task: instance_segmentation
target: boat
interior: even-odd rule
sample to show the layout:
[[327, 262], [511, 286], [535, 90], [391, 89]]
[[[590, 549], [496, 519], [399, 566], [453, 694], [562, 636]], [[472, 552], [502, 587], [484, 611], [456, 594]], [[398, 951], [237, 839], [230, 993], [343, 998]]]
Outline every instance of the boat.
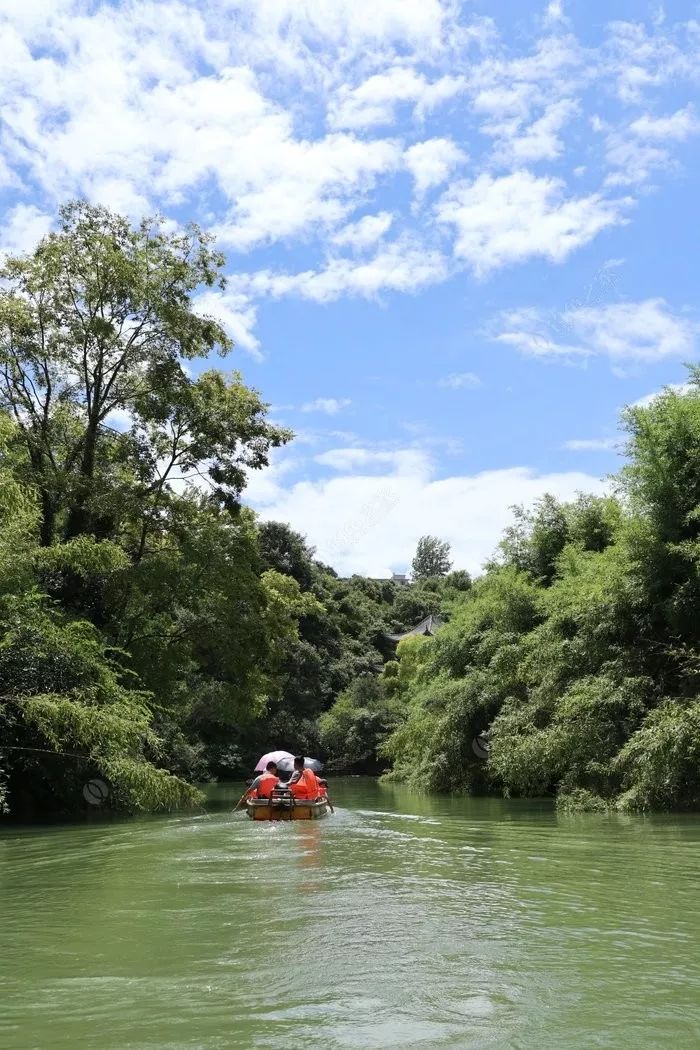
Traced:
[[254, 799], [247, 799], [245, 804], [248, 816], [251, 820], [262, 821], [308, 820], [320, 819], [328, 814], [330, 806], [327, 799], [322, 797], [315, 800], [299, 799], [294, 797], [289, 789], [275, 789], [270, 798]]

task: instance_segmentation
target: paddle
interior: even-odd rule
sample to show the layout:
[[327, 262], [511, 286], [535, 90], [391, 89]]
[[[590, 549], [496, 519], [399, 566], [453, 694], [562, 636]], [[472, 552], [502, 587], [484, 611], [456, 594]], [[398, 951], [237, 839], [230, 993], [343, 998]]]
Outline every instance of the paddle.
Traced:
[[335, 812], [334, 808], [328, 795], [327, 783], [325, 786], [325, 796], [322, 796], [327, 804], [332, 814], [336, 813]]
[[232, 811], [233, 814], [237, 811], [241, 804], [246, 799], [249, 789], [246, 790], [239, 800], [238, 802]]

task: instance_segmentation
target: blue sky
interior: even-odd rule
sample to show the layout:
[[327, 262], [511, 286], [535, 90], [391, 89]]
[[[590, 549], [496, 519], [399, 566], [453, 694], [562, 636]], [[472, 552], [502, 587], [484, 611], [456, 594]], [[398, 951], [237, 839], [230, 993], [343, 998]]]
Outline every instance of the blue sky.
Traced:
[[214, 232], [228, 257], [229, 287], [202, 297], [198, 308], [221, 316], [238, 344], [229, 361], [271, 402], [273, 418], [294, 428], [298, 438], [250, 481], [247, 498], [262, 516], [290, 521], [338, 571], [381, 575], [407, 567], [420, 534], [433, 532], [451, 541], [456, 565], [476, 572], [495, 545], [515, 503], [530, 503], [547, 490], [568, 499], [578, 491], [600, 491], [620, 462], [619, 408], [685, 379], [683, 363], [696, 357], [700, 34], [700, 4], [589, 0], [460, 2], [456, 0], [212, 0], [208, 3], [80, 3], [69, 0], [0, 0], [0, 200], [3, 210], [1, 250], [25, 251], [52, 225], [58, 203], [78, 194], [138, 217], [158, 209], [176, 224], [192, 218]]

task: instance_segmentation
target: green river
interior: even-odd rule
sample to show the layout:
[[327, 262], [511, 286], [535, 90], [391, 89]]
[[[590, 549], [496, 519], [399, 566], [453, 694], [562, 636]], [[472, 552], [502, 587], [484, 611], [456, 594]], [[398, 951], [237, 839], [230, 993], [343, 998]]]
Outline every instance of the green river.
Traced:
[[547, 802], [429, 798], [360, 777], [331, 782], [337, 813], [322, 822], [258, 825], [230, 812], [241, 785], [220, 785], [211, 790], [207, 812], [59, 826], [4, 829], [0, 834], [0, 1046], [5, 1050], [59, 1048], [83, 1050], [197, 1050], [206, 1048], [303, 1046], [313, 1048], [554, 1047], [700, 1047], [700, 816], [562, 816]]

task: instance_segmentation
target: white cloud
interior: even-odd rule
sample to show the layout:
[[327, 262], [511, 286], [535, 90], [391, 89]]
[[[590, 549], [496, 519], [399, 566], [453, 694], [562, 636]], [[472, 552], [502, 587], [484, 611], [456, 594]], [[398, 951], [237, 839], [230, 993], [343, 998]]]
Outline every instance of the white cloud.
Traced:
[[639, 137], [644, 139], [681, 141], [700, 131], [700, 123], [695, 115], [693, 108], [690, 104], [668, 116], [654, 117], [647, 113], [633, 121], [630, 125], [630, 131]]
[[209, 290], [200, 294], [194, 302], [194, 310], [201, 316], [205, 315], [213, 317], [225, 328], [237, 347], [247, 351], [258, 360], [261, 356], [259, 341], [253, 331], [257, 318], [257, 308], [245, 294], [238, 293], [233, 289], [224, 289], [223, 291]]
[[454, 254], [468, 262], [476, 274], [481, 277], [498, 268], [536, 256], [542, 256], [559, 263], [575, 249], [587, 243], [605, 228], [623, 222], [622, 209], [625, 202], [608, 200], [597, 194], [581, 197], [565, 197], [563, 180], [550, 177], [537, 177], [525, 170], [497, 178], [484, 173], [472, 182], [460, 182], [447, 191], [438, 203], [437, 214], [440, 221], [455, 228]]
[[52, 217], [31, 204], [19, 204], [10, 210], [5, 219], [0, 234], [0, 257], [4, 254], [16, 255], [28, 252], [34, 248], [40, 239], [48, 233], [52, 224]]
[[0, 158], [0, 189], [9, 188], [21, 188], [21, 181], [14, 171], [12, 171], [7, 162], [1, 155]]
[[224, 0], [223, 6], [236, 13], [251, 37], [261, 43], [275, 44], [275, 50], [287, 41], [298, 52], [303, 45], [333, 45], [342, 50], [342, 57], [349, 52], [354, 55], [370, 46], [413, 48], [429, 53], [441, 47], [447, 26], [450, 8], [438, 0], [335, 0], [331, 3], [308, 0]]
[[240, 284], [251, 294], [262, 296], [267, 295], [276, 297], [295, 295], [317, 302], [331, 302], [345, 295], [372, 298], [384, 291], [413, 292], [444, 279], [448, 272], [447, 262], [439, 252], [404, 238], [380, 248], [374, 257], [360, 261], [346, 258], [331, 259], [323, 270], [311, 270], [293, 274], [276, 273], [272, 271], [261, 271], [240, 279]]
[[[315, 302], [420, 290], [456, 272], [444, 257], [433, 218], [455, 233], [455, 258], [483, 276], [500, 267], [536, 257], [559, 262], [607, 227], [623, 221], [625, 202], [570, 194], [562, 180], [521, 170], [527, 164], [568, 160], [563, 148], [566, 129], [590, 87], [604, 94], [612, 77], [625, 100], [643, 101], [625, 132], [605, 129], [612, 183], [644, 181], [648, 172], [669, 165], [668, 142], [684, 140], [698, 128], [691, 105], [661, 116], [660, 99], [643, 97], [654, 87], [694, 72], [694, 23], [650, 30], [632, 23], [612, 22], [603, 45], [584, 47], [574, 38], [559, 0], [543, 1], [533, 50], [500, 35], [493, 19], [479, 18], [457, 0], [222, 0], [204, 6], [165, 0], [116, 5], [100, 0], [83, 7], [72, 0], [27, 0], [23, 4], [0, 2], [2, 145], [0, 183], [10, 190], [9, 220], [3, 235], [5, 247], [30, 246], [47, 227], [57, 202], [78, 194], [122, 210], [134, 218], [151, 209], [192, 216], [219, 235], [221, 246], [243, 252], [284, 241], [283, 248], [304, 246], [304, 263], [284, 261], [290, 273], [263, 271], [218, 297], [209, 292], [199, 303], [221, 316], [240, 347], [257, 355], [256, 295], [297, 295]], [[464, 144], [476, 120], [494, 140], [493, 151], [480, 157], [478, 136], [470, 160], [470, 178], [449, 188], [433, 211], [426, 210], [425, 193], [449, 180], [467, 160]], [[401, 214], [394, 178], [408, 169], [417, 192]], [[392, 125], [401, 116], [425, 123], [418, 134]], [[362, 253], [378, 244], [370, 259], [344, 258], [339, 247]], [[383, 243], [391, 225], [405, 231], [392, 245]], [[499, 179], [492, 170], [498, 163], [517, 169]], [[11, 196], [34, 192], [32, 205]]]
[[561, 22], [565, 19], [563, 8], [562, 0], [549, 0], [545, 14], [545, 23], [549, 25], [554, 25]]
[[376, 214], [366, 215], [356, 222], [344, 227], [332, 236], [333, 243], [339, 246], [347, 246], [355, 250], [360, 250], [371, 247], [388, 231], [394, 219], [391, 213], [383, 211]]
[[315, 457], [315, 462], [341, 472], [367, 470], [390, 467], [398, 474], [427, 474], [430, 470], [430, 461], [426, 453], [416, 449], [380, 450], [357, 447], [346, 447], [329, 450]]
[[[696, 117], [692, 106], [689, 105], [667, 116], [654, 117], [647, 113], [634, 120], [628, 128], [609, 130], [606, 139], [606, 159], [612, 170], [606, 181], [606, 185], [634, 185], [646, 182], [655, 170], [672, 169], [678, 165], [668, 147], [669, 143], [683, 141], [692, 135], [700, 132], [700, 122]], [[598, 130], [604, 130], [606, 126], [599, 119], [595, 125]]]
[[[612, 21], [608, 28], [609, 35], [604, 50], [601, 72], [615, 81], [619, 98], [626, 103], [635, 103], [641, 100], [649, 89], [663, 85], [694, 73], [695, 60], [692, 43], [686, 49], [670, 34], [658, 33], [658, 27], [650, 34], [641, 20], [636, 22]], [[689, 35], [694, 31], [694, 24], [691, 20], [685, 28]]]
[[[245, 492], [246, 501], [257, 506], [263, 506], [267, 504], [274, 504], [279, 498], [280, 492], [284, 491], [282, 486], [285, 478], [303, 465], [303, 460], [296, 456], [292, 455], [285, 449], [272, 449], [269, 466], [262, 470], [250, 471], [247, 477]], [[298, 434], [295, 438], [295, 445], [299, 440]]]
[[318, 398], [313, 401], [306, 403], [301, 407], [301, 411], [307, 413], [315, 412], [330, 415], [335, 415], [351, 404], [351, 399], [323, 398]]
[[611, 438], [606, 439], [573, 439], [565, 442], [564, 448], [570, 451], [609, 451], [616, 450], [619, 446], [619, 439]]
[[122, 408], [118, 408], [111, 411], [105, 418], [104, 423], [109, 427], [120, 432], [124, 432], [129, 430], [134, 422], [134, 418], [128, 410]]
[[414, 144], [406, 150], [404, 156], [406, 164], [414, 179], [416, 192], [420, 196], [424, 194], [431, 188], [444, 182], [458, 166], [467, 160], [466, 154], [449, 138], [433, 138]]
[[495, 341], [512, 346], [520, 352], [532, 357], [572, 359], [589, 357], [591, 352], [585, 348], [572, 343], [561, 342], [554, 338], [553, 333], [547, 331], [546, 325], [542, 326], [538, 325], [533, 329], [523, 328], [512, 316], [504, 315], [503, 322], [506, 328], [493, 337]]
[[487, 116], [492, 123], [487, 128], [508, 120], [528, 121], [536, 108], [540, 109], [561, 99], [572, 97], [572, 92], [589, 82], [594, 73], [590, 64], [591, 57], [571, 34], [553, 32], [540, 37], [532, 54], [516, 57], [505, 58], [496, 51], [488, 55], [470, 71], [469, 84], [474, 112]]
[[696, 385], [689, 383], [671, 383], [662, 388], [640, 398], [632, 403], [631, 407], [640, 407], [645, 408], [650, 406], [654, 401], [665, 393], [669, 391], [681, 396], [697, 389]]
[[60, 16], [41, 31], [42, 60], [34, 59], [27, 40], [11, 28], [5, 36], [0, 101], [4, 108], [4, 152], [7, 165], [23, 167], [53, 201], [84, 194], [137, 216], [161, 202], [177, 206], [199, 194], [208, 202], [216, 191], [221, 199], [213, 224], [225, 245], [242, 250], [277, 239], [323, 231], [338, 224], [374, 185], [377, 179], [401, 165], [401, 146], [381, 139], [366, 141], [344, 133], [307, 138], [296, 133], [294, 112], [265, 95], [259, 75], [245, 64], [250, 57], [243, 33], [232, 34], [243, 60], [236, 65], [227, 23], [176, 4], [144, 4], [116, 10], [105, 4], [83, 19]]
[[439, 381], [439, 385], [453, 389], [475, 389], [481, 387], [483, 384], [479, 376], [472, 372], [464, 372], [460, 373], [454, 373]]
[[648, 180], [653, 171], [671, 167], [675, 164], [670, 153], [665, 149], [639, 141], [613, 131], [607, 138], [606, 159], [612, 170], [604, 182], [608, 187], [640, 185]]
[[[381, 462], [374, 451], [353, 449], [326, 454], [328, 467], [348, 473], [315, 482], [301, 481], [286, 487], [280, 483], [258, 508], [265, 519], [285, 521], [308, 537], [322, 561], [332, 564], [340, 574], [363, 573], [379, 577], [409, 566], [419, 537], [429, 532], [450, 541], [455, 565], [476, 573], [494, 550], [504, 527], [511, 521], [513, 503], [530, 504], [548, 491], [563, 499], [573, 499], [578, 491], [601, 492], [606, 488], [598, 478], [582, 472], [542, 474], [525, 467], [488, 471], [469, 476], [435, 477], [428, 459], [416, 450], [403, 450], [413, 458], [400, 459], [396, 451], [384, 472], [375, 473]], [[350, 473], [355, 469], [371, 468], [373, 473]]]
[[[373, 188], [378, 177], [400, 167], [401, 151], [397, 143], [384, 140], [364, 141], [346, 134], [334, 134], [317, 141], [297, 141], [290, 137], [282, 138], [275, 135], [268, 141], [252, 141], [242, 147], [252, 152], [247, 163], [252, 166], [244, 182], [240, 172], [227, 185], [226, 193], [235, 203], [226, 220], [215, 228], [222, 244], [244, 251], [258, 244], [312, 232], [316, 235], [334, 227], [362, 200], [363, 195]], [[237, 183], [242, 188], [235, 194]]]
[[493, 337], [498, 342], [513, 346], [523, 353], [543, 357], [571, 357], [606, 355], [617, 364], [631, 361], [652, 362], [671, 357], [690, 357], [694, 352], [698, 323], [688, 318], [674, 314], [663, 299], [649, 299], [644, 301], [613, 303], [588, 307], [574, 307], [555, 314], [548, 314], [533, 308], [505, 312], [498, 320]]
[[422, 117], [463, 90], [465, 82], [462, 77], [446, 75], [432, 82], [409, 66], [396, 65], [385, 72], [374, 74], [357, 87], [341, 89], [329, 110], [329, 123], [336, 128], [361, 129], [390, 123], [394, 120], [396, 108], [401, 104], [413, 104], [417, 116]]
[[541, 116], [530, 124], [523, 127], [518, 120], [498, 125], [485, 125], [482, 130], [496, 137], [495, 158], [498, 162], [514, 166], [559, 158], [563, 150], [563, 143], [559, 136], [559, 132], [578, 110], [578, 104], [570, 99], [561, 99], [548, 105]]
[[497, 126], [496, 122], [511, 119], [523, 120], [529, 116], [532, 106], [541, 97], [537, 84], [526, 81], [514, 81], [506, 68], [488, 63], [489, 74], [486, 78], [486, 84], [477, 90], [472, 99], [472, 107], [475, 113], [487, 115], [492, 121], [482, 126], [486, 131]]
[[648, 299], [640, 302], [615, 303], [593, 307], [581, 307], [563, 312], [563, 322], [571, 326], [593, 353], [606, 354], [617, 361], [634, 360], [651, 362], [668, 357], [685, 357], [693, 354], [697, 324], [688, 319], [673, 314], [663, 299]]

